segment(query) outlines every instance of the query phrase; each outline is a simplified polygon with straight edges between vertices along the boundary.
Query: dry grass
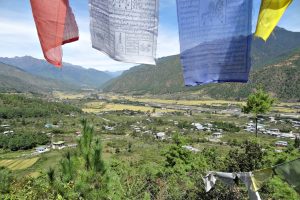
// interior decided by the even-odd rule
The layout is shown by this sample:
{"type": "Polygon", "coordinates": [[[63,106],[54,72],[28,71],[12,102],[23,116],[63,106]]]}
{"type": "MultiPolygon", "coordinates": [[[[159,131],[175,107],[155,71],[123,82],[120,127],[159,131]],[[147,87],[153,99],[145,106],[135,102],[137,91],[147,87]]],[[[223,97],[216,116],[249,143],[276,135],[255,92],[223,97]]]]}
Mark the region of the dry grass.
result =
{"type": "MultiPolygon", "coordinates": [[[[85,112],[90,113],[102,112],[109,111],[114,111],[129,110],[133,111],[152,112],[153,108],[154,107],[146,106],[140,106],[121,104],[114,104],[108,103],[108,104],[101,102],[93,102],[85,104],[85,106],[82,110],[85,112]]],[[[169,109],[156,109],[155,108],[156,112],[160,112],[164,113],[169,112],[173,112],[177,110],[169,109]]]]}
{"type": "Polygon", "coordinates": [[[84,95],[83,93],[68,93],[56,91],[52,93],[55,98],[62,99],[68,99],[72,100],[77,99],[81,99],[85,96],[84,95]]]}
{"type": "Polygon", "coordinates": [[[143,98],[136,98],[128,96],[123,96],[118,98],[122,98],[126,99],[130,101],[134,101],[146,103],[155,103],[170,104],[187,105],[187,106],[192,105],[212,105],[216,106],[227,105],[233,105],[231,104],[237,105],[241,105],[245,103],[243,102],[234,101],[218,100],[169,100],[161,99],[143,98]]]}
{"type": "Polygon", "coordinates": [[[282,113],[296,113],[297,111],[298,110],[291,108],[287,107],[283,107],[277,106],[275,107],[274,108],[273,106],[272,111],[276,111],[282,113]]]}

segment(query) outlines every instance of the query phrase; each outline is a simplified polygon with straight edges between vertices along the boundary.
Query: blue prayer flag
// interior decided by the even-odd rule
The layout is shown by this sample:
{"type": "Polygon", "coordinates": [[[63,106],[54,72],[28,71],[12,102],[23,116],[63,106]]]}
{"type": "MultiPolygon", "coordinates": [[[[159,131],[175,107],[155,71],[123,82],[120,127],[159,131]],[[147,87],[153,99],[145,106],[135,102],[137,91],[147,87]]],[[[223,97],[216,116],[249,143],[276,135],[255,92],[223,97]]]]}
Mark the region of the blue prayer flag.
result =
{"type": "Polygon", "coordinates": [[[181,54],[180,56],[183,67],[185,85],[190,86],[202,85],[202,84],[222,82],[247,82],[251,65],[250,53],[251,49],[252,27],[252,0],[177,0],[177,7],[181,54]]]}

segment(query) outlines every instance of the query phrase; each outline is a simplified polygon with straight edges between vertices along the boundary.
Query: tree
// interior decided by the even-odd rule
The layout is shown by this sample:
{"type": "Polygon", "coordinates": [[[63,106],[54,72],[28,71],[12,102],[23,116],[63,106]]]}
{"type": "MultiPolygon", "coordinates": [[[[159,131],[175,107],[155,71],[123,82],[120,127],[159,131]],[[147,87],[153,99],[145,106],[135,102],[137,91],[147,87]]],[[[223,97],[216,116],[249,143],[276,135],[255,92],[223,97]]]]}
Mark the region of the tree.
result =
{"type": "Polygon", "coordinates": [[[264,114],[270,111],[271,108],[275,100],[261,88],[258,88],[256,91],[248,96],[247,103],[242,109],[242,113],[243,112],[247,114],[251,113],[253,114],[255,118],[256,128],[256,138],[258,135],[257,125],[258,121],[258,115],[260,114],[264,114]]]}
{"type": "Polygon", "coordinates": [[[295,148],[299,148],[300,146],[300,137],[296,137],[295,139],[294,146],[295,148]]]}
{"type": "Polygon", "coordinates": [[[7,169],[3,167],[0,167],[0,194],[4,194],[9,192],[11,183],[12,181],[12,176],[11,172],[7,169]]]}
{"type": "Polygon", "coordinates": [[[263,153],[261,145],[256,141],[245,141],[244,145],[242,146],[243,150],[241,153],[240,149],[234,149],[230,150],[226,158],[227,171],[231,172],[248,171],[252,171],[258,169],[259,169],[263,166],[264,162],[264,153],[263,153]]]}

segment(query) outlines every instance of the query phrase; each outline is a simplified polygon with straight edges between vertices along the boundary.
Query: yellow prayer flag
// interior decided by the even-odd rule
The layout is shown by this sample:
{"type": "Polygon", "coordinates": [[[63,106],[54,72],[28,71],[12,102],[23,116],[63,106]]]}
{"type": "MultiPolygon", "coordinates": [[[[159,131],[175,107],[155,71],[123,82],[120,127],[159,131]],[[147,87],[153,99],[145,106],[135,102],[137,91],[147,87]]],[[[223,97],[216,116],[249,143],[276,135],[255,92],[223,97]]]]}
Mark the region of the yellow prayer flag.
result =
{"type": "Polygon", "coordinates": [[[294,0],[262,0],[256,29],[255,36],[260,37],[264,40],[266,41],[278,23],[285,11],[292,2],[294,0]]]}
{"type": "Polygon", "coordinates": [[[251,178],[252,180],[252,184],[251,188],[253,191],[257,191],[263,186],[264,182],[268,181],[272,176],[273,175],[273,171],[272,168],[266,168],[268,169],[264,169],[255,171],[252,172],[253,176],[251,178]]]}

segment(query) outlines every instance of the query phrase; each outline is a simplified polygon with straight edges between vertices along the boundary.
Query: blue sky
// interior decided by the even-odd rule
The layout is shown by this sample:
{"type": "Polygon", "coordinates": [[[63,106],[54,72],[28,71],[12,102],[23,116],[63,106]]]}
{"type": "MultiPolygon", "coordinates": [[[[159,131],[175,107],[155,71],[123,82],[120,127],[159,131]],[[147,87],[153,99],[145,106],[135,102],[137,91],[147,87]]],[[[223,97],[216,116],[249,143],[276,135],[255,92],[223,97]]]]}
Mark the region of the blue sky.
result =
{"type": "MultiPolygon", "coordinates": [[[[29,55],[38,58],[43,58],[32,15],[29,0],[0,0],[0,57],[9,57],[29,55]]],[[[90,40],[89,25],[88,0],[70,0],[80,31],[80,40],[77,42],[65,45],[63,47],[64,54],[63,61],[89,68],[95,68],[101,70],[115,71],[128,69],[136,64],[128,64],[114,61],[95,49],[92,49],[90,40]]],[[[177,19],[176,10],[176,0],[160,0],[160,8],[159,31],[157,57],[161,57],[170,55],[179,54],[179,49],[177,19]]],[[[289,30],[300,32],[300,0],[295,0],[289,8],[278,25],[289,30]]],[[[257,14],[259,10],[260,0],[254,0],[253,19],[253,24],[256,23],[257,14]]]]}

